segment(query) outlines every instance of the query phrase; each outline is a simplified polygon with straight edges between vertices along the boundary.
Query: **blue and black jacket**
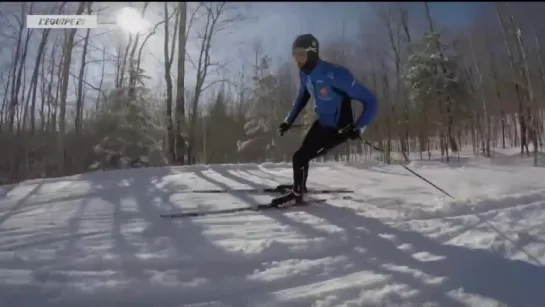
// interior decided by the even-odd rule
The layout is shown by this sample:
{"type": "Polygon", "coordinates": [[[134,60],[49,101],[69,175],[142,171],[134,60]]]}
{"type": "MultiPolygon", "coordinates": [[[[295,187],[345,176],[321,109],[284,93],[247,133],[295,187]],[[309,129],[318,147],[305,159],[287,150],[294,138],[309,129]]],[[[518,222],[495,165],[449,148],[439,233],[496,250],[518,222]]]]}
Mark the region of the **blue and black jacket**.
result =
{"type": "Polygon", "coordinates": [[[347,68],[321,60],[320,59],[316,66],[309,75],[300,71],[300,87],[296,98],[292,108],[285,121],[290,124],[294,122],[300,113],[304,108],[312,95],[315,101],[315,105],[314,110],[317,116],[318,123],[323,126],[338,129],[343,128],[350,124],[354,124],[355,128],[363,128],[373,121],[377,112],[377,101],[375,95],[368,89],[354,78],[352,74],[347,68]],[[354,122],[352,114],[351,99],[357,100],[363,104],[364,110],[357,120],[354,122]]]}

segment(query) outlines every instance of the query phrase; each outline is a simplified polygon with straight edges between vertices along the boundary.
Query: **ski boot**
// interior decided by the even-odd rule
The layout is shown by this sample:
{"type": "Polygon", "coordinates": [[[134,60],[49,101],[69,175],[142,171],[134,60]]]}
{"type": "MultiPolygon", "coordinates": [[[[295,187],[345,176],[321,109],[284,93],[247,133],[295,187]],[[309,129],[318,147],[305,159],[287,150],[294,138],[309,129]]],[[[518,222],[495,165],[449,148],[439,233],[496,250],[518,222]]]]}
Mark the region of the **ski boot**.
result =
{"type": "Polygon", "coordinates": [[[293,190],[281,196],[273,199],[270,204],[278,208],[285,208],[296,205],[300,205],[304,204],[303,199],[303,194],[301,194],[295,193],[293,190]]]}
{"type": "MultiPolygon", "coordinates": [[[[279,184],[275,189],[276,192],[284,193],[290,191],[292,191],[293,187],[293,184],[279,184]]],[[[308,191],[307,187],[305,185],[303,188],[303,193],[307,193],[308,191]]]]}

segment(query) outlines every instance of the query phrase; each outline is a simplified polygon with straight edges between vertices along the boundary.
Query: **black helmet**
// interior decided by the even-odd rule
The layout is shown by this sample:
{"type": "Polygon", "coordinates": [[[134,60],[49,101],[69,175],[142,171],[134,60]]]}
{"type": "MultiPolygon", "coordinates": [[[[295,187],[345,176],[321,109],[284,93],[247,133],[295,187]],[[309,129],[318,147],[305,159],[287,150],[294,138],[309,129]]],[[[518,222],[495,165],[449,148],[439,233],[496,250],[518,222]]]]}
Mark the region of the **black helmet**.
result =
{"type": "Polygon", "coordinates": [[[319,55],[319,43],[317,39],[311,34],[303,34],[298,36],[297,36],[293,43],[292,49],[299,48],[303,48],[307,50],[307,52],[314,52],[319,55]]]}
{"type": "Polygon", "coordinates": [[[307,61],[301,69],[304,72],[308,74],[313,70],[317,63],[319,59],[319,43],[317,39],[311,34],[303,34],[296,37],[293,43],[292,48],[292,52],[296,48],[304,48],[307,52],[307,61]]]}

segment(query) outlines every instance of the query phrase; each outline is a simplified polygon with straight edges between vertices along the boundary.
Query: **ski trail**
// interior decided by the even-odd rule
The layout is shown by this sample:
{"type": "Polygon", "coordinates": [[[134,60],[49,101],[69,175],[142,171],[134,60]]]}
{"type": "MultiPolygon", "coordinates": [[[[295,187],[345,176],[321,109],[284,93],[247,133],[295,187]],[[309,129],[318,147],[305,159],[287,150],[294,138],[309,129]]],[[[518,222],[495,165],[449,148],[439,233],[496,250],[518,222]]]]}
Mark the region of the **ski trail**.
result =
{"type": "Polygon", "coordinates": [[[433,161],[412,164],[416,171],[456,196],[458,201],[449,200],[398,166],[386,166],[375,163],[313,163],[308,187],[349,189],[355,191],[350,200],[331,194],[315,195],[328,204],[280,211],[246,212],[184,219],[166,220],[158,216],[166,212],[227,209],[269,201],[274,196],[234,192],[217,194],[187,193],[191,189],[222,189],[257,188],[290,182],[291,168],[289,164],[257,164],[135,169],[93,173],[63,178],[32,181],[2,188],[0,233],[0,298],[12,306],[254,306],[545,306],[542,282],[545,278],[545,268],[530,262],[521,247],[545,262],[545,190],[534,178],[545,178],[544,170],[530,167],[486,164],[468,159],[462,164],[450,168],[433,161]],[[509,243],[491,228],[490,223],[514,240],[509,243]]]}

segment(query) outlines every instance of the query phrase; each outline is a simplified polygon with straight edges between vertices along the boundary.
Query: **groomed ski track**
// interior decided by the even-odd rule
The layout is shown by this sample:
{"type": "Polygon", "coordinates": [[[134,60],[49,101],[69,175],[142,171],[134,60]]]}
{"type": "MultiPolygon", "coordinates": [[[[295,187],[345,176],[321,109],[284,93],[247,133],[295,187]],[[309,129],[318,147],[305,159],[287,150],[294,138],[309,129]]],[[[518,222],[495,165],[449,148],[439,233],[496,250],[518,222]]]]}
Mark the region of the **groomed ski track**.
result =
{"type": "Polygon", "coordinates": [[[407,165],[457,198],[454,202],[397,165],[386,166],[373,162],[312,164],[308,186],[319,188],[339,188],[355,190],[350,199],[342,199],[342,194],[312,195],[328,201],[319,205],[280,211],[249,212],[178,219],[159,218],[160,213],[220,209],[252,205],[270,200],[275,194],[219,193],[212,194],[183,192],[192,189],[249,189],[289,182],[291,175],[290,164],[190,166],[186,167],[154,168],[99,172],[55,179],[33,180],[0,188],[0,306],[162,306],[480,306],[545,307],[545,167],[533,168],[529,160],[519,158],[514,151],[504,150],[493,161],[465,156],[449,165],[432,160],[413,162],[407,165]]]}

